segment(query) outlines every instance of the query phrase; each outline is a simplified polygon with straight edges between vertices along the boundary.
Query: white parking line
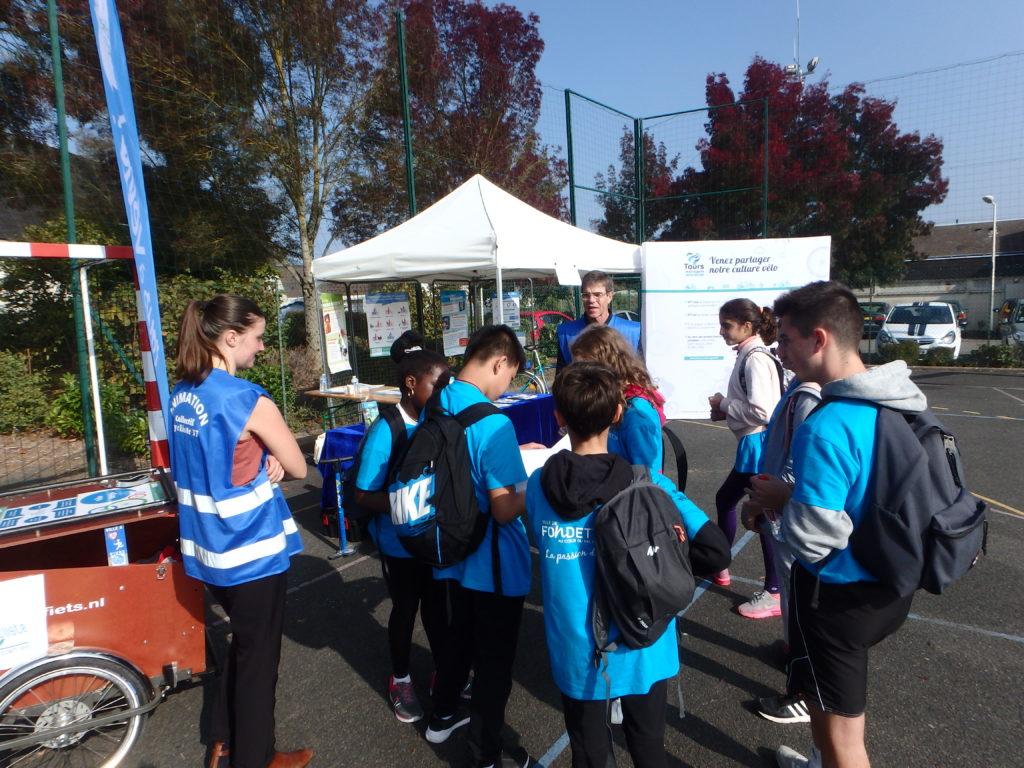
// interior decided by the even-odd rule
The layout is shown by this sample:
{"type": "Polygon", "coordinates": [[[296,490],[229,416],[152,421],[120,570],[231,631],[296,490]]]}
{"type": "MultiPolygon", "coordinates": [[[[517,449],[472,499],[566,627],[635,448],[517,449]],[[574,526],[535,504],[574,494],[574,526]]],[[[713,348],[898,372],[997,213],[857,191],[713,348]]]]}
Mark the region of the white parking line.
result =
{"type": "Polygon", "coordinates": [[[998,392],[1011,398],[1019,402],[1020,403],[1024,403],[1024,399],[998,388],[994,388],[996,392],[998,392]]]}

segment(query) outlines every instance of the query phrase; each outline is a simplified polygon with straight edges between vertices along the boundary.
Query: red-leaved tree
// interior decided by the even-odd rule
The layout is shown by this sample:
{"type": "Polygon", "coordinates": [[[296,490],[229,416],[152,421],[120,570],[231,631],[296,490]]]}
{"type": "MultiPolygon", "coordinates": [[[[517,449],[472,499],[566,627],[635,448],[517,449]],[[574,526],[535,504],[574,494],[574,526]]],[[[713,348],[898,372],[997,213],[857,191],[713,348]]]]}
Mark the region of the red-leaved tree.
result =
{"type": "MultiPolygon", "coordinates": [[[[542,143],[536,129],[541,103],[541,88],[534,71],[544,47],[538,31],[538,17],[504,4],[491,5],[463,0],[413,0],[404,6],[416,198],[420,211],[478,172],[510,193],[553,215],[565,217],[565,205],[561,192],[566,176],[564,164],[542,143]]],[[[408,218],[396,37],[393,25],[366,116],[359,128],[364,171],[339,193],[334,204],[335,233],[343,242],[356,243],[408,218]]]]}
{"type": "MultiPolygon", "coordinates": [[[[949,182],[941,176],[942,144],[937,137],[901,132],[893,120],[894,102],[865,96],[862,85],[854,84],[831,96],[826,80],[810,85],[786,75],[780,66],[756,57],[747,70],[742,92],[735,94],[725,74],[708,75],[706,89],[708,112],[705,137],[697,143],[702,167],[685,169],[668,183],[669,194],[686,196],[672,201],[651,201],[646,209],[648,233],[659,240],[724,239],[832,235],[832,276],[854,286],[892,283],[903,277],[906,259],[916,257],[912,239],[931,227],[920,215],[928,206],[943,201],[949,182]],[[767,172],[767,195],[762,194],[767,172]]],[[[648,178],[648,187],[667,187],[665,178],[648,178]]]]}

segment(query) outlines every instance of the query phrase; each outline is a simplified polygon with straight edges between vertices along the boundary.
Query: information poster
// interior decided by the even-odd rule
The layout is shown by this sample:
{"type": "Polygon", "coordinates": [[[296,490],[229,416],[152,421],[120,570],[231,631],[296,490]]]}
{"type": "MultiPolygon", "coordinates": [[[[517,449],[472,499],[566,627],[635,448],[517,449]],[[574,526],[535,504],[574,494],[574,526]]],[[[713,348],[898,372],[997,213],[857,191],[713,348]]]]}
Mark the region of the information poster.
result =
{"type": "Polygon", "coordinates": [[[344,296],[335,294],[321,294],[322,320],[326,343],[326,350],[328,369],[331,373],[336,373],[351,370],[349,355],[348,339],[344,321],[344,296]]]}
{"type": "Polygon", "coordinates": [[[440,294],[441,300],[441,314],[442,334],[445,356],[453,356],[463,354],[468,343],[468,319],[467,292],[459,290],[442,290],[440,294]]]}
{"type": "Polygon", "coordinates": [[[370,350],[370,357],[385,357],[390,355],[390,348],[394,341],[406,331],[412,329],[408,296],[405,292],[367,293],[365,300],[370,350]]]}
{"type": "Polygon", "coordinates": [[[3,615],[0,619],[0,670],[15,668],[46,655],[48,646],[44,574],[36,574],[0,582],[0,603],[3,607],[3,615]]]}
{"type": "Polygon", "coordinates": [[[709,418],[708,397],[719,391],[724,394],[737,355],[720,337],[718,309],[732,298],[748,298],[759,306],[771,306],[780,294],[813,281],[830,279],[830,237],[730,241],[662,242],[643,244],[643,282],[644,290],[643,341],[648,367],[666,400],[665,412],[668,418],[709,418]]]}

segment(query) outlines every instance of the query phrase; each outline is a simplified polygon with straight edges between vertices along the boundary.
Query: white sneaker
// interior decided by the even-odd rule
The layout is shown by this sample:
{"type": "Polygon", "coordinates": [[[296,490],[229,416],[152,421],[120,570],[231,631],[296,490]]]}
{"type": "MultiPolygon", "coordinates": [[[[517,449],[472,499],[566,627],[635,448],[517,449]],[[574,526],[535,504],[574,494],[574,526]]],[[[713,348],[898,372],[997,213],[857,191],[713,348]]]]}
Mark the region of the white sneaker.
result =
{"type": "Polygon", "coordinates": [[[821,754],[817,747],[812,747],[812,751],[810,759],[805,757],[788,746],[783,745],[779,747],[776,753],[776,760],[779,768],[822,768],[821,758],[821,754]]]}
{"type": "Polygon", "coordinates": [[[779,768],[810,768],[810,760],[788,746],[783,745],[778,748],[775,755],[779,768]]]}

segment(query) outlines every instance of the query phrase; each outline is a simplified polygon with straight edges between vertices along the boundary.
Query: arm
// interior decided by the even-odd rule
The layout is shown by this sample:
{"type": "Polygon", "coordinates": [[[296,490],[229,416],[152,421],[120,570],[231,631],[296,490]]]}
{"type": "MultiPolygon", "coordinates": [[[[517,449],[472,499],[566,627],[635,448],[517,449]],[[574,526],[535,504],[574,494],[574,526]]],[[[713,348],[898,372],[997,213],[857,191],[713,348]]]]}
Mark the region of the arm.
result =
{"type": "Polygon", "coordinates": [[[730,546],[723,532],[717,524],[711,523],[703,511],[698,508],[686,495],[678,490],[670,480],[659,473],[652,473],[652,481],[668,492],[680,513],[689,542],[689,556],[693,573],[703,575],[715,573],[728,567],[731,560],[730,546]]]}
{"type": "MultiPolygon", "coordinates": [[[[269,398],[260,396],[243,431],[243,437],[250,433],[258,436],[282,470],[282,477],[277,478],[300,479],[306,476],[306,462],[296,441],[277,407],[269,398]]],[[[268,459],[268,477],[274,467],[268,459]]]]}
{"type": "Polygon", "coordinates": [[[791,498],[785,507],[781,525],[783,539],[796,557],[808,563],[815,563],[828,556],[834,550],[846,548],[853,526],[852,520],[843,507],[861,467],[840,446],[818,435],[813,427],[817,427],[822,419],[817,418],[799,431],[793,442],[794,471],[797,481],[791,498]]]}
{"type": "Polygon", "coordinates": [[[490,510],[493,517],[500,524],[506,524],[525,513],[525,493],[516,490],[515,486],[505,486],[505,487],[489,490],[490,510]]]}

